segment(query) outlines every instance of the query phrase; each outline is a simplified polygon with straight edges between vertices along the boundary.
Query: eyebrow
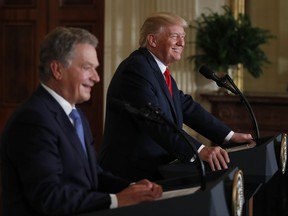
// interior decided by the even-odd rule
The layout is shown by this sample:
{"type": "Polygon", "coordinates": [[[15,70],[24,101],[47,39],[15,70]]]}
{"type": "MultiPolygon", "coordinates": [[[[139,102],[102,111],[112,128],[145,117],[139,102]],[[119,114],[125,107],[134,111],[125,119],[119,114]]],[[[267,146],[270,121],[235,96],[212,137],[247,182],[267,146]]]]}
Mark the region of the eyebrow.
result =
{"type": "Polygon", "coordinates": [[[186,36],[186,33],[185,32],[183,33],[182,33],[173,32],[168,34],[169,36],[173,35],[180,36],[186,36]]]}

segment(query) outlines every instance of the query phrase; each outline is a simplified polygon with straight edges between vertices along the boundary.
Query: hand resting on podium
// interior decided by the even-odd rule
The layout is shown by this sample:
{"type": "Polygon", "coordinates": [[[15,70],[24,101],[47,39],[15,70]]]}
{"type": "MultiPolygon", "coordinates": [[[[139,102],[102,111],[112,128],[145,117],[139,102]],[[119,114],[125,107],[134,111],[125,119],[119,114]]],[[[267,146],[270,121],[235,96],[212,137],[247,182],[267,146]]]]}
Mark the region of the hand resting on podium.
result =
{"type": "Polygon", "coordinates": [[[227,149],[224,148],[226,148],[230,146],[231,145],[229,143],[237,143],[239,145],[245,143],[250,143],[254,142],[251,134],[242,133],[238,133],[234,132],[232,136],[229,140],[230,141],[222,145],[223,149],[219,146],[211,146],[213,147],[206,146],[199,152],[199,156],[201,160],[206,161],[209,165],[212,171],[226,169],[228,168],[228,165],[227,165],[230,161],[227,149]]]}
{"type": "Polygon", "coordinates": [[[251,135],[252,134],[235,133],[234,134],[231,138],[229,142],[230,143],[225,144],[225,149],[227,152],[231,152],[238,151],[246,149],[255,147],[256,146],[256,142],[255,141],[251,135]]]}
{"type": "Polygon", "coordinates": [[[162,195],[162,187],[159,185],[144,179],[132,184],[127,188],[116,194],[118,202],[118,207],[128,206],[131,205],[141,203],[141,202],[152,201],[161,197],[162,195]]]}

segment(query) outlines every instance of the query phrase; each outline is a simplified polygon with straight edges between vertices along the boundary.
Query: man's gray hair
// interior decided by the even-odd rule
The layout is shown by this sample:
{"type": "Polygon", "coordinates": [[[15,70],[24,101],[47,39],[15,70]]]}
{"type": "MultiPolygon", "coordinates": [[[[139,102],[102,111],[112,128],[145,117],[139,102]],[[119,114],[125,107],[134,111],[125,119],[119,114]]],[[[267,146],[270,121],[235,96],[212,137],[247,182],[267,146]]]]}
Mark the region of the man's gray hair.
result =
{"type": "Polygon", "coordinates": [[[98,39],[91,33],[84,29],[72,27],[57,27],[48,34],[44,39],[41,45],[40,50],[39,65],[38,67],[40,80],[45,83],[51,76],[50,63],[55,60],[59,61],[61,63],[65,66],[69,66],[69,60],[73,54],[76,45],[80,43],[87,43],[91,45],[96,48],[98,44],[98,39]]]}

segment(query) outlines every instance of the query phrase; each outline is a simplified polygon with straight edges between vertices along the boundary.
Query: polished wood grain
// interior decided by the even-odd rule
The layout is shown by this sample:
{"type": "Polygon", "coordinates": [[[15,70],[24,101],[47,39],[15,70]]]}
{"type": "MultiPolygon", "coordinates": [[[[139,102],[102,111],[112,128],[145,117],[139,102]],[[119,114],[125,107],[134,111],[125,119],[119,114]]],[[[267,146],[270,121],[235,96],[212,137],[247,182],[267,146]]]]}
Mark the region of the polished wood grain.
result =
{"type": "MultiPolygon", "coordinates": [[[[249,94],[245,96],[248,101],[249,102],[257,120],[259,129],[260,137],[273,136],[283,132],[288,133],[288,95],[282,95],[260,94],[249,94]]],[[[208,93],[200,95],[211,103],[211,110],[212,114],[231,127],[234,131],[243,132],[248,132],[252,134],[255,134],[252,121],[246,108],[238,96],[227,94],[208,93]]]]}

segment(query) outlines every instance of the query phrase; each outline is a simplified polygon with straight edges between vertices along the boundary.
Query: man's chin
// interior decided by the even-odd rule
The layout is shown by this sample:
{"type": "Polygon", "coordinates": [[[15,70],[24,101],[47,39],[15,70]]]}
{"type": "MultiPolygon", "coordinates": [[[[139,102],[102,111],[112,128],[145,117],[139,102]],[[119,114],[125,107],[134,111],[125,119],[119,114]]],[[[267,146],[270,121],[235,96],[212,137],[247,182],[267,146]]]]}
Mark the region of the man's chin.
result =
{"type": "Polygon", "coordinates": [[[176,62],[180,60],[181,60],[181,56],[177,56],[173,58],[173,62],[170,63],[176,62]]]}
{"type": "Polygon", "coordinates": [[[89,100],[90,100],[91,96],[89,93],[89,96],[82,97],[81,100],[78,101],[78,103],[83,103],[89,100]]]}

